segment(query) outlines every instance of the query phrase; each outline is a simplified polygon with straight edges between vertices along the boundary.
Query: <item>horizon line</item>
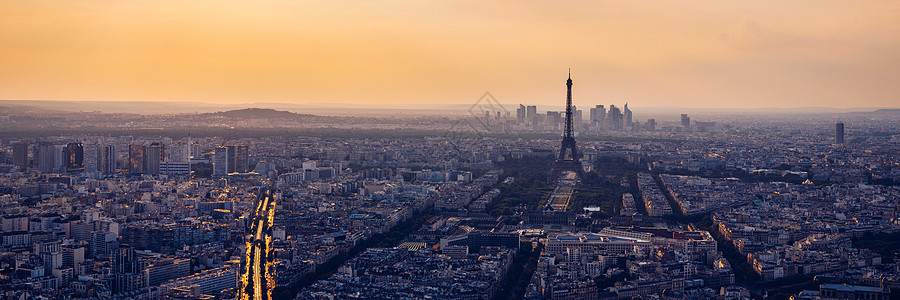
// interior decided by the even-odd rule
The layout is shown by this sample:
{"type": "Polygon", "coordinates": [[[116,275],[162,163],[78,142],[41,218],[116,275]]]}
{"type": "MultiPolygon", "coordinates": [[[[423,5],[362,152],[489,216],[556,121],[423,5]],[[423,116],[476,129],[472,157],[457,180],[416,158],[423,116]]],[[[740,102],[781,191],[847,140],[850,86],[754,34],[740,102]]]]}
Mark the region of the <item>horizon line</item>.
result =
{"type": "MultiPolygon", "coordinates": [[[[253,108],[258,105],[277,105],[301,107],[306,106],[319,109],[367,109],[402,110],[465,110],[469,107],[478,104],[466,103],[436,104],[420,104],[412,106],[405,104],[372,104],[341,102],[330,103],[326,102],[305,102],[301,103],[283,102],[253,102],[231,103],[220,103],[201,101],[161,100],[67,100],[35,99],[0,99],[0,104],[6,102],[93,102],[129,104],[130,103],[175,104],[197,104],[213,106],[223,106],[228,107],[247,106],[243,108],[253,108]]],[[[721,106],[709,107],[683,106],[643,106],[628,100],[629,106],[633,108],[652,109],[677,109],[700,110],[791,110],[814,109],[847,110],[859,110],[900,109],[900,107],[861,106],[845,107],[821,106],[750,107],[721,106]]],[[[498,103],[505,107],[515,107],[519,105],[547,107],[565,107],[565,104],[540,104],[518,103],[498,103]]],[[[23,103],[15,103],[21,106],[29,106],[23,103]]],[[[586,107],[590,108],[598,104],[592,104],[586,107]]],[[[609,103],[608,105],[614,105],[617,103],[609,103]]]]}

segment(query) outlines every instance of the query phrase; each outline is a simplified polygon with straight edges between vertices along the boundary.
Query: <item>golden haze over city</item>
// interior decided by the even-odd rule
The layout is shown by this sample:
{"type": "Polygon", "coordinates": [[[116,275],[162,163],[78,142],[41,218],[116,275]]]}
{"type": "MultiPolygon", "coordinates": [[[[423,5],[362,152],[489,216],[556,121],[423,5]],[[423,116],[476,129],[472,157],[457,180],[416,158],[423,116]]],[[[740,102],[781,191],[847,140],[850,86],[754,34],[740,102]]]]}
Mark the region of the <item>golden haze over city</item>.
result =
{"type": "Polygon", "coordinates": [[[570,66],[580,85],[576,98],[598,101],[631,102],[633,106],[740,108],[781,107],[896,107],[900,61],[900,2],[879,0],[862,2],[830,1],[384,1],[65,1],[3,1],[0,15],[0,100],[192,101],[229,104],[265,102],[435,106],[470,103],[488,89],[504,103],[559,104],[559,85],[550,85],[570,66]]]}

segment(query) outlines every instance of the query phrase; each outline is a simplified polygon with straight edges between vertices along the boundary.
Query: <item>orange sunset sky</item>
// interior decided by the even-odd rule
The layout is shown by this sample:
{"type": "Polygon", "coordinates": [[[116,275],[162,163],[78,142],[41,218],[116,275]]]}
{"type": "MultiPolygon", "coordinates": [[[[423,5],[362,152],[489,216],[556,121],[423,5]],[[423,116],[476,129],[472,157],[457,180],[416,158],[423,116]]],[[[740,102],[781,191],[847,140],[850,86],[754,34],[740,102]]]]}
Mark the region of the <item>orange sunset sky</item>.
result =
{"type": "Polygon", "coordinates": [[[422,106],[471,103],[488,90],[502,103],[563,105],[567,67],[573,70],[575,104],[585,105],[629,102],[633,106],[728,107],[899,107],[900,99],[900,0],[843,1],[681,1],[399,1],[235,1],[229,0],[149,1],[139,0],[93,1],[0,0],[0,99],[194,101],[231,104],[265,102],[422,106]]]}

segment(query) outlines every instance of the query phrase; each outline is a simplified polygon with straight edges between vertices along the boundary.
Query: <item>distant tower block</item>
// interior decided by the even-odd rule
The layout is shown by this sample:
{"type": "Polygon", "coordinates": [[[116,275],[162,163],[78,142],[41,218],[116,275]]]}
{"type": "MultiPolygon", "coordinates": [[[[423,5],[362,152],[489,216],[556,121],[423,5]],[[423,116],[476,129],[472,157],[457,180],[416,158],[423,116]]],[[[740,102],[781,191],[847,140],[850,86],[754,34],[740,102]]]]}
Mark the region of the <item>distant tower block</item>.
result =
{"type": "Polygon", "coordinates": [[[835,126],[835,143],[838,144],[843,144],[844,142],[844,123],[840,122],[837,122],[835,126]]]}
{"type": "Polygon", "coordinates": [[[556,180],[562,172],[569,171],[575,172],[582,180],[584,178],[583,169],[579,157],[573,133],[572,89],[572,83],[570,72],[566,83],[567,87],[566,115],[564,136],[561,143],[561,147],[558,158],[555,163],[549,178],[551,182],[556,180]]]}

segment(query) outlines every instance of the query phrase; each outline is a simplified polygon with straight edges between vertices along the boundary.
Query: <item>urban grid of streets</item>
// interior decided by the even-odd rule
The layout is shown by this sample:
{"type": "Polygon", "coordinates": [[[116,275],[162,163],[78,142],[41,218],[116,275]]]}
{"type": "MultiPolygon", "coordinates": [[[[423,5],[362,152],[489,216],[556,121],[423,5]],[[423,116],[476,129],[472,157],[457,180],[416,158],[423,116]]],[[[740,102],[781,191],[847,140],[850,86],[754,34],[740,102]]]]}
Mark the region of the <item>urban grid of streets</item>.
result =
{"type": "MultiPolygon", "coordinates": [[[[3,209],[0,254],[0,287],[12,297],[151,299],[170,297],[208,297],[258,299],[383,297],[525,298],[664,296],[678,298],[744,299],[765,296],[810,299],[840,290],[876,298],[890,296],[897,284],[896,244],[900,203],[897,112],[885,111],[841,115],[842,122],[835,124],[836,116],[672,117],[628,123],[621,111],[602,108],[608,119],[600,120],[601,107],[592,107],[591,117],[574,121],[586,175],[583,180],[567,175],[550,185],[545,180],[559,145],[560,112],[537,114],[524,105],[516,117],[490,114],[480,121],[493,134],[452,136],[437,135],[428,130],[453,123],[439,117],[384,120],[407,131],[323,129],[286,137],[281,129],[247,127],[281,115],[276,123],[294,127],[311,117],[324,124],[325,118],[262,110],[246,110],[224,115],[186,117],[211,121],[212,127],[165,135],[142,127],[162,127],[180,116],[142,117],[127,134],[114,126],[123,116],[91,115],[95,128],[72,123],[73,134],[36,134],[89,113],[0,118],[3,128],[29,128],[4,135],[0,151],[0,205],[3,209]],[[253,133],[223,137],[218,129],[227,124],[253,133]]],[[[378,123],[371,119],[354,119],[347,124],[378,123]]]]}

